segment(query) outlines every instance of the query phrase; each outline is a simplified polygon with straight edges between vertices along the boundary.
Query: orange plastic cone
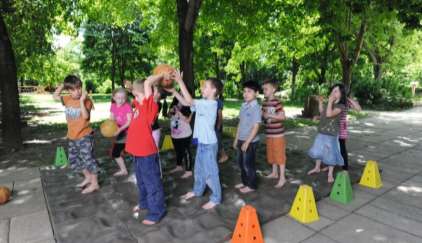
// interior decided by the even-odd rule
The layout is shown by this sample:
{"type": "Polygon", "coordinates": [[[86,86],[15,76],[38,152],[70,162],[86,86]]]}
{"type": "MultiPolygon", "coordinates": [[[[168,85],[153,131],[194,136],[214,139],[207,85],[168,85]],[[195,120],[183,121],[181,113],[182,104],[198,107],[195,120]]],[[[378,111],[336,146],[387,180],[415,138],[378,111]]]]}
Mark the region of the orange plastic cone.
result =
{"type": "Polygon", "coordinates": [[[230,243],[264,243],[264,242],[259,222],[255,208],[249,205],[245,205],[241,209],[233,235],[230,243]]]}

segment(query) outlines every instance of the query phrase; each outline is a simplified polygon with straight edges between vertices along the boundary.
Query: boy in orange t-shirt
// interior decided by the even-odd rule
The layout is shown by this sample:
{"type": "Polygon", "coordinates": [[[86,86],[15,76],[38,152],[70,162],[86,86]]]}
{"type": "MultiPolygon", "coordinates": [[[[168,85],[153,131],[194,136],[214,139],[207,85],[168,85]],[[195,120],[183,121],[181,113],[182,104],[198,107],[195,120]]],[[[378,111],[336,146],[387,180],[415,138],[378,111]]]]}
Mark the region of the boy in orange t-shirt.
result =
{"type": "Polygon", "coordinates": [[[99,189],[97,177],[98,167],[93,151],[93,144],[94,142],[93,131],[90,125],[90,112],[93,106],[93,102],[87,97],[87,92],[82,90],[82,82],[77,76],[69,75],[64,79],[64,83],[59,86],[54,93],[53,98],[58,101],[61,101],[65,107],[65,111],[68,128],[67,136],[69,141],[68,146],[68,152],[70,167],[77,172],[82,172],[85,178],[77,187],[84,188],[81,193],[85,194],[90,193],[99,189]],[[63,96],[60,95],[63,90],[66,90],[71,94],[63,96]]]}

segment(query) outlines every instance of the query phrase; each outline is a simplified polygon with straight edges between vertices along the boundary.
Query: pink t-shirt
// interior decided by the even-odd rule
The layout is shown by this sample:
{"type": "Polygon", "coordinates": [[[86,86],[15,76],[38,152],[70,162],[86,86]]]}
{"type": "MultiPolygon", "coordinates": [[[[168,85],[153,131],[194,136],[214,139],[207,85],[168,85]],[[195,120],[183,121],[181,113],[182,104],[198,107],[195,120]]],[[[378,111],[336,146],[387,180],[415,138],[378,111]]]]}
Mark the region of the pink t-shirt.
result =
{"type": "Polygon", "coordinates": [[[133,115],[132,114],[132,109],[130,104],[126,102],[127,103],[125,103],[119,107],[116,103],[112,103],[111,106],[110,111],[113,115],[118,126],[120,127],[127,123],[127,114],[133,115]]]}

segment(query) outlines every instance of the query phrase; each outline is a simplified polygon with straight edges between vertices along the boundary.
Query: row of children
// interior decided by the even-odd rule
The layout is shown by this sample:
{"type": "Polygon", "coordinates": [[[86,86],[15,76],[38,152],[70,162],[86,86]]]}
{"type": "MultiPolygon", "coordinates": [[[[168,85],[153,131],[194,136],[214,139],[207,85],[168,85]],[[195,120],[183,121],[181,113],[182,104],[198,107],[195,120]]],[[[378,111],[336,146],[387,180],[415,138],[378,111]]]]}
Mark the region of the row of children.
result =
{"type": "MultiPolygon", "coordinates": [[[[113,147],[113,156],[121,169],[114,175],[126,175],[127,171],[121,153],[123,149],[132,156],[139,190],[139,203],[133,211],[148,210],[147,216],[142,223],[149,225],[159,222],[166,213],[160,163],[158,157],[159,126],[157,122],[160,95],[156,84],[163,78],[172,79],[179,85],[180,93],[173,88],[162,88],[169,94],[173,95],[177,101],[171,108],[171,129],[177,157],[177,167],[171,172],[180,171],[182,160],[186,161],[184,178],[191,176],[194,167],[194,189],[180,197],[185,200],[202,196],[207,186],[212,191],[209,202],[201,206],[205,209],[210,209],[221,203],[222,197],[217,158],[219,139],[215,129],[220,106],[217,100],[223,89],[222,82],[213,78],[207,79],[201,89],[202,99],[193,99],[185,85],[179,72],[176,71],[170,74],[153,75],[144,80],[135,81],[129,88],[134,97],[132,106],[127,103],[126,89],[119,89],[113,92],[113,103],[111,107],[111,115],[120,127],[116,134],[117,146],[113,147]],[[190,140],[192,133],[197,142],[197,149],[194,166],[190,158],[190,140]],[[193,133],[189,124],[192,115],[187,107],[196,114],[193,133]]],[[[241,182],[235,186],[241,193],[248,193],[257,189],[255,162],[255,154],[259,138],[258,132],[262,119],[265,125],[267,160],[272,166],[272,172],[266,178],[278,178],[275,188],[281,188],[285,183],[286,145],[283,122],[286,118],[282,103],[274,96],[279,84],[267,79],[262,86],[265,99],[261,107],[256,100],[260,87],[255,81],[243,82],[243,94],[244,102],[241,106],[236,136],[232,145],[237,151],[237,159],[241,172],[241,182]]],[[[93,154],[93,132],[89,125],[89,119],[92,102],[82,90],[82,82],[75,76],[71,75],[65,78],[64,83],[57,88],[54,98],[63,102],[68,123],[69,157],[71,168],[82,172],[86,178],[77,186],[84,188],[81,193],[89,193],[99,189],[97,178],[98,165],[93,154]],[[60,96],[62,89],[68,90],[70,95],[60,96]]],[[[356,108],[356,102],[351,101],[347,102],[344,86],[336,85],[331,88],[327,106],[320,97],[321,120],[315,142],[309,152],[310,157],[316,160],[315,168],[307,174],[321,172],[321,161],[328,166],[328,181],[333,182],[333,169],[335,165],[344,165],[347,157],[347,152],[341,157],[338,135],[341,130],[347,129],[346,108],[348,104],[356,108]]],[[[345,152],[345,141],[342,137],[342,147],[345,152]]]]}

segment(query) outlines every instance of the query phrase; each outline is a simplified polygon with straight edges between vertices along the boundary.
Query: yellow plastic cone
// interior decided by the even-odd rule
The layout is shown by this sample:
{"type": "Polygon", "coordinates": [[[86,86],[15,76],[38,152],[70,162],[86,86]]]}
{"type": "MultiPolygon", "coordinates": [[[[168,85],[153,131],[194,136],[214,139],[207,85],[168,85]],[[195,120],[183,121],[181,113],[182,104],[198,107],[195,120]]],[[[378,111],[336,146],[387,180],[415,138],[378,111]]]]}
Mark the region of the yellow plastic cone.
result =
{"type": "Polygon", "coordinates": [[[365,166],[363,174],[359,183],[361,186],[370,187],[368,188],[378,189],[382,187],[383,185],[381,179],[377,162],[372,160],[368,160],[366,166],[365,166]]]}
{"type": "Polygon", "coordinates": [[[298,221],[305,224],[311,223],[319,220],[319,217],[312,188],[307,185],[301,185],[297,193],[292,206],[289,213],[289,216],[298,221]]]}
{"type": "Polygon", "coordinates": [[[161,149],[161,151],[171,150],[175,149],[174,148],[171,137],[169,136],[171,135],[166,135],[164,138],[163,143],[161,149]]]}

